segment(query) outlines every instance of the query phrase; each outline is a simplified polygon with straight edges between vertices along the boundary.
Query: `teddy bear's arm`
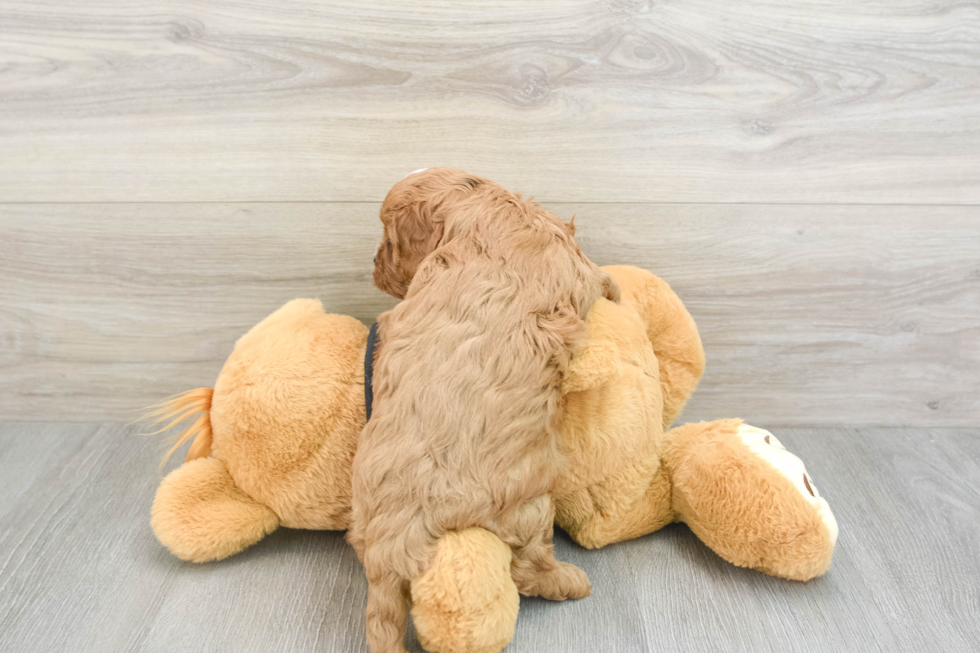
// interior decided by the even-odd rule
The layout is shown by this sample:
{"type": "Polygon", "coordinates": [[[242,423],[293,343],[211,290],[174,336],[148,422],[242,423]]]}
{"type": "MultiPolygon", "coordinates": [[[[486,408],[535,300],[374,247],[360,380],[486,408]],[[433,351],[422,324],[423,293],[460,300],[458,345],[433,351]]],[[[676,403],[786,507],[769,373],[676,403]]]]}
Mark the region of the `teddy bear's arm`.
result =
{"type": "Polygon", "coordinates": [[[661,385],[664,399],[663,424],[668,427],[680,414],[686,402],[696,387],[704,370],[705,362],[703,347],[695,322],[679,298],[665,281],[645,270],[631,266],[608,266],[601,268],[613,276],[621,288],[623,305],[632,306],[640,315],[646,325],[646,331],[659,363],[661,385]]]}

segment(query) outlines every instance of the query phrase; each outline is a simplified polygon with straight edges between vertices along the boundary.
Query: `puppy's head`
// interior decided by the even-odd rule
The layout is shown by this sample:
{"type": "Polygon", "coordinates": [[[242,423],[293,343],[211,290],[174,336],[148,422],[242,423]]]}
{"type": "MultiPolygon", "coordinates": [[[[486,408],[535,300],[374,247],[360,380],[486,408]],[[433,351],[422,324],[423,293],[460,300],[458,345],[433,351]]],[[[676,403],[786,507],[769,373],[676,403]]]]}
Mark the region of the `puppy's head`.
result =
{"type": "Polygon", "coordinates": [[[400,299],[404,297],[421,262],[442,243],[447,218],[451,217],[453,204],[472,193],[487,181],[458,170],[447,168],[430,168],[415,172],[399,182],[390,190],[381,208],[380,215],[384,228],[383,237],[375,259],[374,282],[378,288],[400,299]]]}

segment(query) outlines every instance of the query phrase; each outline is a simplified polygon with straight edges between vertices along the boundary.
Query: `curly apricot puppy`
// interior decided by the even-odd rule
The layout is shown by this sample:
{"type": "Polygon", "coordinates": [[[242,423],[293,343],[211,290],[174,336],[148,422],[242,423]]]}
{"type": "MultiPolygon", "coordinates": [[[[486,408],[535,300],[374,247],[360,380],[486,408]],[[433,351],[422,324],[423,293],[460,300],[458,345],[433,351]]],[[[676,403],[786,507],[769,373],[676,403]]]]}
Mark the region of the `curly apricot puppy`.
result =
{"type": "Polygon", "coordinates": [[[588,596],[591,587],[584,571],[555,559],[552,544],[554,511],[548,495],[557,470],[556,431],[562,407],[560,384],[576,343],[585,337],[585,318],[594,301],[603,295],[618,301],[619,290],[613,279],[587,259],[573,240],[573,228],[542,208],[511,193],[494,182],[451,169],[437,168],[414,173],[393,187],[380,210],[385,233],[376,260],[375,285],[404,301],[379,318],[380,346],[374,374],[374,411],[361,435],[353,465],[352,522],[348,537],[365,566],[368,580],[367,636],[374,653],[404,652],[409,582],[426,571],[443,534],[476,526],[491,531],[512,548],[512,575],[520,593],[558,600],[588,596]]]}

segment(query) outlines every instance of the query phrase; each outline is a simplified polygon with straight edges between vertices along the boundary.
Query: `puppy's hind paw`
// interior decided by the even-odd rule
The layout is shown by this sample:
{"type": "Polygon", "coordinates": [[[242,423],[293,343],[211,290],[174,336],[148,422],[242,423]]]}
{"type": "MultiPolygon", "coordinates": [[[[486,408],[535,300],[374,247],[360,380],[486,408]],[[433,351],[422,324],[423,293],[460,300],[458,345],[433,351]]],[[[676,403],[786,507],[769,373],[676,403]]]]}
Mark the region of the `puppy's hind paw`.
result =
{"type": "Polygon", "coordinates": [[[537,583],[538,589],[536,594],[546,599],[558,601],[569,599],[578,599],[588,597],[591,593],[591,584],[585,572],[572,564],[559,562],[557,567],[550,571],[542,574],[537,583]]]}

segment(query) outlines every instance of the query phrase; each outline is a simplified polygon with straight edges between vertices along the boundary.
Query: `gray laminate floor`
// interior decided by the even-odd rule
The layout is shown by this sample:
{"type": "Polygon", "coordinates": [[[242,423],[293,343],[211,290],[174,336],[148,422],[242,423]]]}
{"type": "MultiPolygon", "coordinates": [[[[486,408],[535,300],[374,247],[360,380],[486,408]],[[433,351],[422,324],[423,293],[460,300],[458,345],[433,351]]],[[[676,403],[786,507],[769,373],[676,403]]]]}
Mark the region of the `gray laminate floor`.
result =
{"type": "MultiPolygon", "coordinates": [[[[803,458],[834,510],[842,530],[833,566],[823,578],[804,584],[779,580],[723,563],[681,524],[635,541],[587,552],[559,533],[558,555],[586,569],[595,585],[591,598],[562,604],[524,598],[515,638],[508,652],[680,651],[980,651],[977,617],[980,601],[980,431],[943,429],[775,429],[780,439],[803,458]]],[[[0,651],[364,651],[363,622],[366,586],[361,567],[340,533],[281,530],[242,554],[219,563],[196,565],[177,561],[156,542],[148,524],[149,509],[158,479],[159,441],[134,435],[135,428],[112,424],[5,423],[0,434],[0,651]]],[[[410,650],[419,650],[412,634],[410,650]]]]}

